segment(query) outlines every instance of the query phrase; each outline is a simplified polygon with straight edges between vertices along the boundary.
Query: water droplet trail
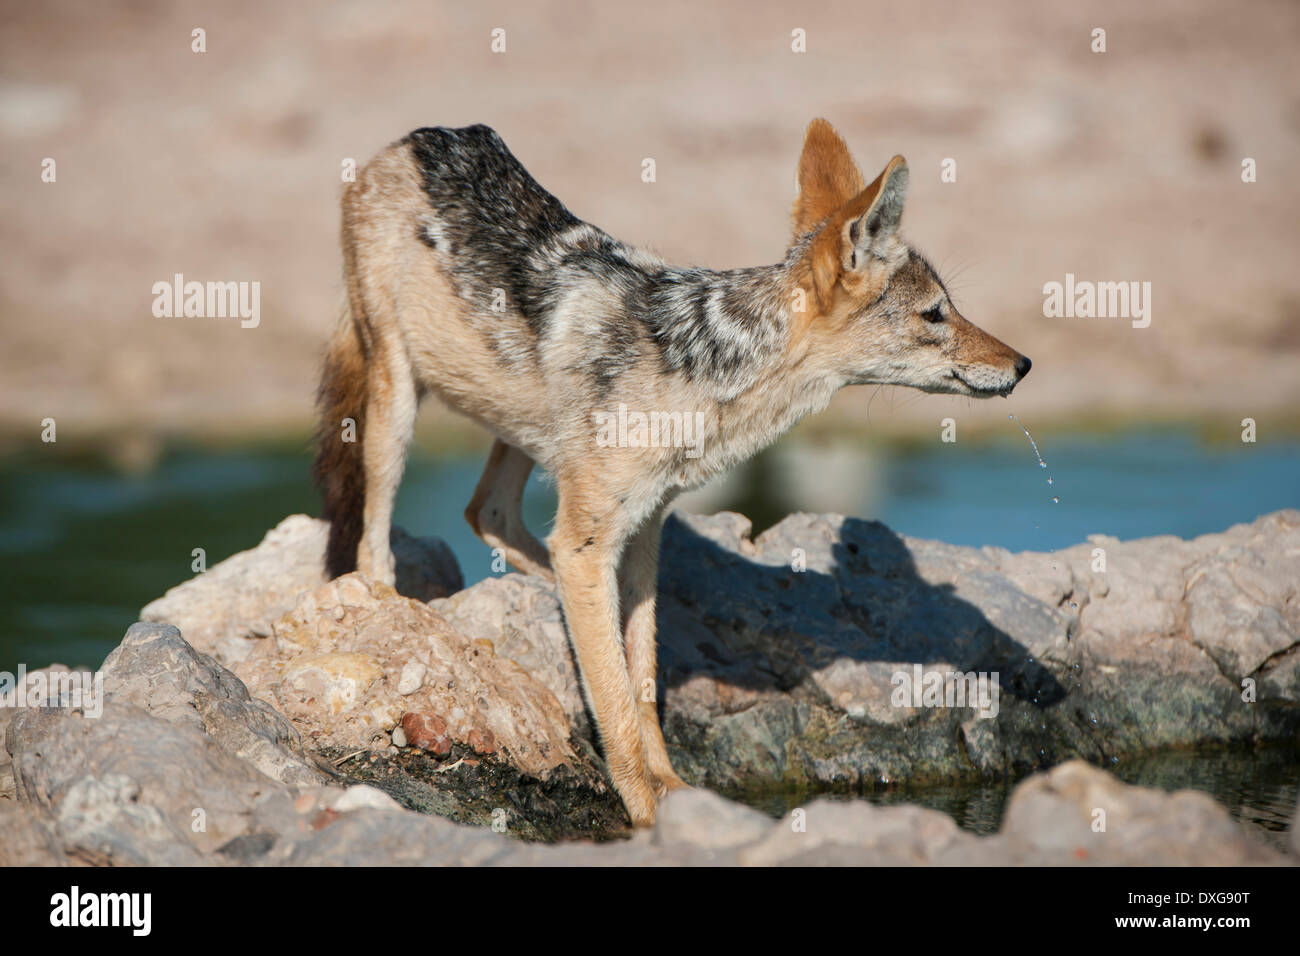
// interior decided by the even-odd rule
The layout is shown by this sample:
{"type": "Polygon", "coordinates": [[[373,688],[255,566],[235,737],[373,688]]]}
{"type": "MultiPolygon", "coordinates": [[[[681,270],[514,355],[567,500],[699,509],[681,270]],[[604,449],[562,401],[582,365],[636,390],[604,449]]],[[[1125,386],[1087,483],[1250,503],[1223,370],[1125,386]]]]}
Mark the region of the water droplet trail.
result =
{"type": "MultiPolygon", "coordinates": [[[[1047,468],[1047,463],[1043,458],[1035,441],[1027,429],[1014,413],[1008,415],[1009,420],[1013,420],[1026,436],[1031,446],[1038,461],[1039,466],[1042,470],[1047,468]]],[[[1050,475],[1047,480],[1048,485],[1054,485],[1054,480],[1050,475]]],[[[1059,503],[1059,496],[1053,496],[1051,499],[1053,503],[1059,503]]]]}

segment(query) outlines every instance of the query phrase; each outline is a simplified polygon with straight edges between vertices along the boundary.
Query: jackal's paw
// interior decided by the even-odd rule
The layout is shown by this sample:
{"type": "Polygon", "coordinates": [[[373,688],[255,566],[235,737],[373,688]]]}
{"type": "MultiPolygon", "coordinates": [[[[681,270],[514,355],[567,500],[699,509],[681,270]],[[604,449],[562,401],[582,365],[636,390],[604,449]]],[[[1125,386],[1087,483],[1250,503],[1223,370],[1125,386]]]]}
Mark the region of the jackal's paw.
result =
{"type": "Polygon", "coordinates": [[[640,828],[653,827],[655,823],[657,803],[655,791],[646,779],[630,785],[626,782],[618,783],[617,788],[634,826],[640,828]]]}
{"type": "Polygon", "coordinates": [[[690,789],[689,785],[674,773],[670,775],[652,775],[651,783],[657,798],[661,799],[674,790],[690,789]]]}
{"type": "Polygon", "coordinates": [[[395,559],[391,551],[374,557],[364,545],[359,550],[357,564],[357,571],[363,576],[377,583],[395,587],[395,559]]]}

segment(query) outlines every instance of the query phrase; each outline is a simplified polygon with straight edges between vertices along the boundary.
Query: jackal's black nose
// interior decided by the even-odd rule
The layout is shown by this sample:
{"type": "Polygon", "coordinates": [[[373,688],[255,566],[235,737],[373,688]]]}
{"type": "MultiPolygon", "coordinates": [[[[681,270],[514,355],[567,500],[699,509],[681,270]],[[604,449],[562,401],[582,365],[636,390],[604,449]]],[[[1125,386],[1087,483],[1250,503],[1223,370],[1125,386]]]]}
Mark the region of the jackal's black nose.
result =
{"type": "Polygon", "coordinates": [[[1021,379],[1029,372],[1032,366],[1031,360],[1027,357],[1021,356],[1016,364],[1016,370],[1018,378],[1021,379]]]}

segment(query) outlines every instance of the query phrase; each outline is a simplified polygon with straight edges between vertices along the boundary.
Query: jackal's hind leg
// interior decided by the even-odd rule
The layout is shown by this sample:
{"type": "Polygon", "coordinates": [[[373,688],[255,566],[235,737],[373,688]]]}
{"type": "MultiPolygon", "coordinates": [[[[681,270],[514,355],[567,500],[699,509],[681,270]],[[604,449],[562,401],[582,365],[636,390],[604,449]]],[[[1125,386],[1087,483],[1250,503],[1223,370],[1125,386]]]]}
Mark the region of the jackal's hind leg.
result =
{"type": "Polygon", "coordinates": [[[527,454],[497,438],[492,447],[485,468],[465,513],[465,518],[478,536],[491,547],[501,549],[509,563],[520,571],[554,582],[548,550],[527,528],[523,520],[521,506],[523,492],[534,462],[527,454]]]}
{"type": "Polygon", "coordinates": [[[390,546],[391,521],[395,497],[404,469],[415,421],[419,398],[411,370],[402,349],[390,346],[372,360],[368,373],[368,397],[362,439],[365,473],[364,529],[357,556],[357,570],[371,579],[392,586],[395,581],[395,562],[390,546]]]}

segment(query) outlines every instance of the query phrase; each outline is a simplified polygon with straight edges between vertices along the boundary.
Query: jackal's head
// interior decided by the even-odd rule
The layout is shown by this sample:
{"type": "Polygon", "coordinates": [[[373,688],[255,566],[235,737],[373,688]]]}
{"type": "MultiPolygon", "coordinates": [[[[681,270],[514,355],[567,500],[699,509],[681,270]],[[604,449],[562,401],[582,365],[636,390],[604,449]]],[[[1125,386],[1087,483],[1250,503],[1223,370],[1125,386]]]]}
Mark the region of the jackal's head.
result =
{"type": "Polygon", "coordinates": [[[817,355],[818,364],[843,376],[848,384],[896,384],[933,392],[986,397],[1008,394],[1030,369],[1030,360],[966,320],[954,307],[942,283],[928,263],[897,235],[908,184],[908,169],[902,156],[895,156],[873,183],[867,185],[841,137],[825,120],[816,119],[808,129],[798,172],[799,191],[792,212],[795,246],[794,283],[803,296],[795,292],[795,328],[796,337],[807,336],[805,347],[817,355]]]}

